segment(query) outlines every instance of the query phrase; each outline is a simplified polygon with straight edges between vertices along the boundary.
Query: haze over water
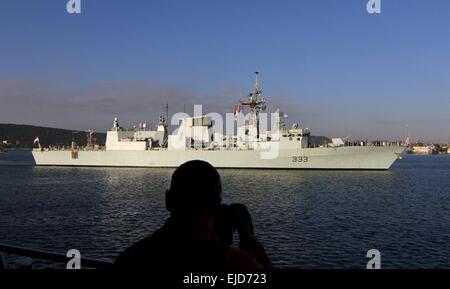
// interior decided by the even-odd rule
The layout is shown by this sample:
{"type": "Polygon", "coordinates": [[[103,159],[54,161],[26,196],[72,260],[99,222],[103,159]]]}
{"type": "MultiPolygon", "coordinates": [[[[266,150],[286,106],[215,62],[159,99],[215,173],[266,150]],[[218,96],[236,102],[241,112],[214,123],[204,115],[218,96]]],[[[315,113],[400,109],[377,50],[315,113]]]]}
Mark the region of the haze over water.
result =
{"type": "MultiPolygon", "coordinates": [[[[223,179],[224,193],[224,202],[242,202],[248,206],[252,216],[257,236],[264,244],[275,266],[279,268],[366,268],[366,251],[373,248],[381,251],[381,268],[450,268],[450,192],[450,156],[405,156],[403,160],[396,162],[390,171],[303,171],[281,170],[220,170],[223,179]]],[[[172,169],[34,167],[29,165],[14,166],[7,165],[27,158],[23,152],[11,152],[0,157],[0,242],[63,253],[72,248],[80,249],[82,256],[114,259],[118,253],[134,242],[150,234],[163,224],[168,215],[164,207],[164,192],[169,185],[172,169]]],[[[63,266],[41,262],[37,266],[63,266]]],[[[14,258],[8,256],[8,261],[13,265],[14,258]]]]}

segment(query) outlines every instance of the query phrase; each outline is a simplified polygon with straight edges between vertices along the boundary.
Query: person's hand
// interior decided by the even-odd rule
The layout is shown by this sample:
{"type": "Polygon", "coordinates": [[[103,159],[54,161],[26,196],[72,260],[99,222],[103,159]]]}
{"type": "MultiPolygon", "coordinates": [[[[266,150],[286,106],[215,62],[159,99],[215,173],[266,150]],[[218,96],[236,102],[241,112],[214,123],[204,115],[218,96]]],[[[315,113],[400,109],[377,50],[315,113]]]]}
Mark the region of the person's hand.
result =
{"type": "Polygon", "coordinates": [[[262,244],[258,241],[254,235],[253,226],[250,214],[246,206],[242,204],[231,204],[230,207],[234,213],[233,215],[235,218],[234,222],[236,226],[236,230],[238,231],[240,240],[239,247],[242,250],[247,252],[251,254],[260,265],[265,269],[272,269],[272,264],[262,244]]]}
{"type": "Polygon", "coordinates": [[[249,252],[255,259],[263,268],[264,269],[272,269],[272,264],[263,246],[256,238],[257,237],[252,236],[252,237],[240,241],[239,245],[240,249],[249,252]]]}

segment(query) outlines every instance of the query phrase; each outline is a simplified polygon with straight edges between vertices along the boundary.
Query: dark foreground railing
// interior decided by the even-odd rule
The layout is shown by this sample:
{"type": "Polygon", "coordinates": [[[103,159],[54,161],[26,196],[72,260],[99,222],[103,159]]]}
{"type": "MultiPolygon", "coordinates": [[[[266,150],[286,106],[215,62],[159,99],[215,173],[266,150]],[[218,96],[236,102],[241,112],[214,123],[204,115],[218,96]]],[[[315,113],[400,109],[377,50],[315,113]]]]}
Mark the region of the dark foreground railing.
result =
{"type": "MultiPolygon", "coordinates": [[[[37,259],[45,260],[63,263],[67,263],[71,259],[64,254],[56,253],[43,250],[38,250],[21,247],[4,244],[0,244],[0,252],[29,257],[37,259]]],[[[103,260],[95,259],[91,258],[81,257],[81,266],[86,268],[109,268],[112,266],[112,262],[108,260],[103,260]]],[[[0,255],[0,269],[5,269],[6,266],[1,254],[0,255]]]]}

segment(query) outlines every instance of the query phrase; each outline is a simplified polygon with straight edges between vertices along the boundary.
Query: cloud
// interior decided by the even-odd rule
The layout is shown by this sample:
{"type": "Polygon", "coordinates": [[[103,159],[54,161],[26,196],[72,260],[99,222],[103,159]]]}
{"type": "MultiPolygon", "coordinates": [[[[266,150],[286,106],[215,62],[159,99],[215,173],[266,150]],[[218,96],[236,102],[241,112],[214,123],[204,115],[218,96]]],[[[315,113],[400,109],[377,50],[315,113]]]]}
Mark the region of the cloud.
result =
{"type": "MultiPolygon", "coordinates": [[[[192,114],[194,104],[202,104],[204,113],[217,112],[223,115],[227,112],[232,112],[235,103],[247,95],[232,85],[223,85],[211,91],[196,91],[191,88],[170,84],[153,84],[134,82],[101,82],[90,85],[76,87],[72,84],[32,79],[0,78],[0,123],[28,124],[79,130],[93,129],[102,132],[107,130],[111,125],[114,117],[118,116],[122,126],[129,127],[143,121],[155,126],[160,115],[164,115],[166,103],[168,103],[170,114],[186,110],[187,114],[192,114]]],[[[268,110],[272,111],[278,108],[289,115],[288,125],[294,122],[299,122],[301,126],[311,128],[314,135],[324,135],[334,137],[350,136],[356,139],[395,139],[404,138],[405,126],[409,125],[411,133],[424,140],[447,142],[450,137],[448,133],[450,119],[436,115],[432,116],[428,114],[414,115],[403,112],[383,115],[365,111],[363,107],[337,107],[332,103],[325,103],[318,100],[303,102],[289,96],[273,95],[268,97],[268,110]]]]}
{"type": "Polygon", "coordinates": [[[187,114],[192,114],[194,104],[203,104],[203,112],[217,112],[223,114],[227,112],[232,112],[235,103],[240,97],[235,88],[227,84],[212,92],[199,92],[182,86],[139,83],[98,83],[85,87],[60,89],[62,85],[46,81],[39,81],[31,79],[0,79],[0,122],[7,123],[19,123],[85,130],[91,128],[102,132],[107,129],[115,116],[119,117],[123,126],[130,126],[144,121],[155,124],[159,116],[165,114],[165,107],[168,102],[170,114],[186,110],[187,114]]]}

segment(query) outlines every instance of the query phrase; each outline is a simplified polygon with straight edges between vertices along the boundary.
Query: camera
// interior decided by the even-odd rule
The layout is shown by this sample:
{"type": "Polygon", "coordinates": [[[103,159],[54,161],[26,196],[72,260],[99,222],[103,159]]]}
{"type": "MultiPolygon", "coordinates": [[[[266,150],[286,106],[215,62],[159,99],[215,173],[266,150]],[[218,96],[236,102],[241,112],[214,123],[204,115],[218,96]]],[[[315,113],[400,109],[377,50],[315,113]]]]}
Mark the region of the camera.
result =
{"type": "Polygon", "coordinates": [[[246,206],[242,204],[238,203],[234,203],[229,205],[224,204],[220,205],[217,211],[215,224],[214,227],[216,233],[219,237],[219,239],[224,246],[231,246],[233,243],[233,233],[237,232],[239,236],[239,245],[241,248],[246,246],[244,245],[253,239],[254,234],[252,221],[248,210],[246,206]]]}

